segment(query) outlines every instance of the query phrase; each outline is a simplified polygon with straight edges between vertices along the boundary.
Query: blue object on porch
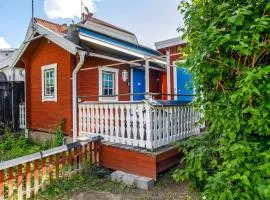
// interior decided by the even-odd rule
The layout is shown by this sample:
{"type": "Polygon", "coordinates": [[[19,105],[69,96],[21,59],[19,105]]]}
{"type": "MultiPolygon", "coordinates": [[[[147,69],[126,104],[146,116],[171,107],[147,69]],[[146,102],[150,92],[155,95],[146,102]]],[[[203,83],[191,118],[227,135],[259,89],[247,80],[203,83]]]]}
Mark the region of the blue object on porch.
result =
{"type": "Polygon", "coordinates": [[[177,68],[177,94],[180,95],[192,95],[190,96],[177,96],[177,100],[182,102],[184,103],[188,103],[192,102],[194,93],[194,88],[193,83],[192,74],[189,73],[186,68],[177,68]]]}
{"type": "MultiPolygon", "coordinates": [[[[133,68],[133,92],[131,93],[145,93],[145,71],[140,69],[133,68]]],[[[144,95],[134,95],[133,98],[134,101],[138,101],[146,99],[144,95]]]]}

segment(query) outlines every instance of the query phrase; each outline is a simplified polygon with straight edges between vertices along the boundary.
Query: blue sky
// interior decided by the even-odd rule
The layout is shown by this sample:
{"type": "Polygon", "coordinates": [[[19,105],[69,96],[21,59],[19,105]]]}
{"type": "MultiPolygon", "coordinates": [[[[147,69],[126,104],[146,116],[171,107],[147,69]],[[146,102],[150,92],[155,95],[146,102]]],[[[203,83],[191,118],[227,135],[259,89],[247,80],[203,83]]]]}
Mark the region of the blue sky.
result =
{"type": "MultiPolygon", "coordinates": [[[[95,17],[126,29],[136,34],[140,43],[153,48],[155,42],[175,37],[179,35],[176,30],[180,25],[183,26],[183,21],[177,9],[177,7],[179,0],[84,0],[84,4],[88,6],[89,10],[94,12],[95,17]]],[[[0,11],[0,19],[1,23],[0,34],[0,48],[7,47],[17,48],[23,40],[31,17],[31,0],[1,0],[0,11]]],[[[80,19],[74,16],[79,15],[80,0],[35,0],[35,16],[59,23],[71,23],[72,19],[76,22],[80,19]]]]}

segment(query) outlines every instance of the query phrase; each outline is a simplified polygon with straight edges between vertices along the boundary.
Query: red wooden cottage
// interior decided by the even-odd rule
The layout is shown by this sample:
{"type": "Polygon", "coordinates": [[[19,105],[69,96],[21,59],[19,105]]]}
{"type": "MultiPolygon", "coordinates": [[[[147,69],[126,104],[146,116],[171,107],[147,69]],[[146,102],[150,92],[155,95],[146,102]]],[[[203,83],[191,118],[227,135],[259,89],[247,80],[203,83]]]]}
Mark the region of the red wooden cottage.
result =
{"type": "Polygon", "coordinates": [[[12,66],[18,66],[25,69],[25,90],[26,95],[25,106],[20,109],[27,113],[20,116],[25,118],[25,128],[40,135],[47,132],[52,132],[61,121],[65,121],[64,132],[75,141],[98,135],[102,136],[104,140],[101,150],[101,163],[106,167],[155,178],[157,174],[178,162],[178,152],[169,144],[173,142],[199,132],[199,128],[194,126],[199,116],[190,105],[171,101],[161,101],[164,92],[170,94],[170,85],[174,85],[173,80],[166,83],[165,76],[170,81],[172,66],[170,59],[170,54],[164,51],[168,46],[162,48],[158,51],[139,44],[134,34],[88,15],[84,21],[69,26],[57,24],[42,19],[34,18],[30,24],[24,41],[14,57],[12,66]]]}

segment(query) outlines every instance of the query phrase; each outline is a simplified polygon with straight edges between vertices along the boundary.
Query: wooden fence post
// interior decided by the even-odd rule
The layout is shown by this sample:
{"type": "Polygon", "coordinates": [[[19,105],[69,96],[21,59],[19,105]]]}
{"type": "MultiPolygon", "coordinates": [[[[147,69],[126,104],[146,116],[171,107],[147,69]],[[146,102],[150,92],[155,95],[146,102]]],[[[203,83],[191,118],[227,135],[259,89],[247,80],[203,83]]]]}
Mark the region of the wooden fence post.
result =
{"type": "Polygon", "coordinates": [[[0,170],[0,200],[4,200],[4,170],[0,170]]]}

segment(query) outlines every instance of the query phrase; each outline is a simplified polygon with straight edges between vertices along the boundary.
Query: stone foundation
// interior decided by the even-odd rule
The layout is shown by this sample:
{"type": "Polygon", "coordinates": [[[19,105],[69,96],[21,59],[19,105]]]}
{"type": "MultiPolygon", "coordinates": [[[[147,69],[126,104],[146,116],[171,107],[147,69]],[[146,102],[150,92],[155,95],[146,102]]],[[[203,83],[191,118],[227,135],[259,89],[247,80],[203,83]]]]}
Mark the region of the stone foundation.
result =
{"type": "MultiPolygon", "coordinates": [[[[47,141],[49,141],[53,143],[55,140],[55,134],[53,133],[44,132],[36,131],[30,131],[29,134],[30,137],[34,142],[39,143],[43,143],[47,141]]],[[[66,142],[67,144],[72,143],[72,138],[73,137],[65,136],[66,138],[66,142]]]]}

